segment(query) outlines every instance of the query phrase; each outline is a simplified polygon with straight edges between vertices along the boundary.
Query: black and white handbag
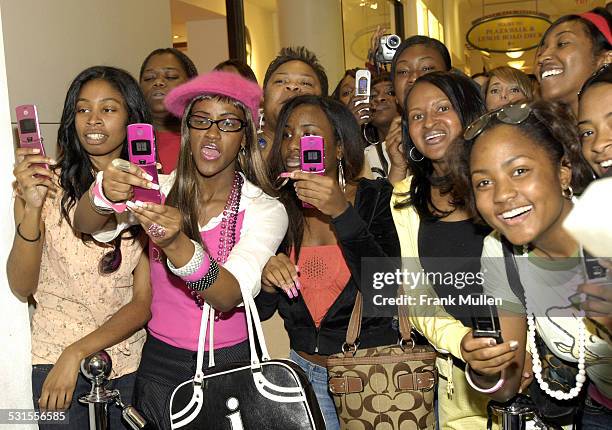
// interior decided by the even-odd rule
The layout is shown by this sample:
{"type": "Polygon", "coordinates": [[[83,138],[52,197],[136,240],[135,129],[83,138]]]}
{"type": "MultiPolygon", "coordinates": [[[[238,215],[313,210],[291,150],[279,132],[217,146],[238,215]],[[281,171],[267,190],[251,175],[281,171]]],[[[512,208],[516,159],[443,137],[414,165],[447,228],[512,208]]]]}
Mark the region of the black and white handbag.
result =
{"type": "Polygon", "coordinates": [[[206,303],[204,304],[198,344],[196,372],[194,378],[184,382],[177,387],[172,394],[170,404],[171,429],[241,430],[264,429],[268,430],[281,429],[286,430],[309,429],[324,430],[325,426],[313,389],[302,369],[295,363],[289,360],[271,360],[267,349],[259,316],[251,293],[242,292],[248,331],[251,362],[234,363],[215,367],[213,342],[214,336],[214,310],[206,303]],[[207,369],[203,369],[204,347],[207,330],[209,330],[209,364],[207,369]],[[263,357],[259,359],[255,345],[256,337],[263,357]]]}

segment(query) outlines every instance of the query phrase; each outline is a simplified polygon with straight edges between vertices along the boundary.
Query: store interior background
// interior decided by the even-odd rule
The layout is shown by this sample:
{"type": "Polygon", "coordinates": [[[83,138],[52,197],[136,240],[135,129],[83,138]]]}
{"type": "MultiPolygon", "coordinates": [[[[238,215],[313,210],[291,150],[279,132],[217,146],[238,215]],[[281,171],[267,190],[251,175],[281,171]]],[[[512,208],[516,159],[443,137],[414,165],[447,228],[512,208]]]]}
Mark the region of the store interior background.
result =
{"type": "MultiPolygon", "coordinates": [[[[84,68],[97,64],[118,66],[127,70],[137,77],[142,60],[154,49],[173,45],[186,52],[195,62],[200,72],[205,72],[229,57],[225,0],[28,0],[0,0],[6,79],[1,86],[8,89],[8,107],[0,112],[8,120],[9,111],[14,124],[13,106],[28,103],[37,103],[48,155],[55,156],[57,130],[66,91],[71,80],[84,68]]],[[[303,45],[316,52],[328,73],[332,90],[346,68],[364,66],[371,33],[380,25],[394,31],[394,0],[244,0],[244,13],[247,32],[247,58],[261,84],[267,66],[282,46],[303,45]]],[[[552,21],[565,14],[582,12],[605,4],[605,0],[402,0],[405,35],[423,34],[440,39],[450,50],[454,66],[469,74],[507,64],[520,68],[529,74],[533,71],[534,49],[510,56],[504,53],[486,53],[467,46],[465,37],[473,22],[483,16],[505,11],[527,11],[543,13],[552,21]]],[[[281,355],[288,349],[281,323],[277,320],[267,324],[276,355],[281,355]]],[[[12,218],[8,204],[4,233],[12,240],[12,218]]],[[[7,127],[2,129],[7,137],[16,132],[7,127]]],[[[12,154],[7,172],[11,172],[12,154]]]]}

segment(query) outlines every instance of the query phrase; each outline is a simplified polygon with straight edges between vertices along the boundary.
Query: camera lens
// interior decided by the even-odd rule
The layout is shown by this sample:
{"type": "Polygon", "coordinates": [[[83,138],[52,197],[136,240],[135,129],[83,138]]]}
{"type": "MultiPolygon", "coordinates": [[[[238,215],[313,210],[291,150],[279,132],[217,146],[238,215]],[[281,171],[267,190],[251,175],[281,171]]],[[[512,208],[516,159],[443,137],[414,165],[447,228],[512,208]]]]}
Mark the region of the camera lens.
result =
{"type": "Polygon", "coordinates": [[[397,49],[401,42],[401,39],[396,35],[390,35],[387,39],[387,46],[392,49],[397,49]]]}

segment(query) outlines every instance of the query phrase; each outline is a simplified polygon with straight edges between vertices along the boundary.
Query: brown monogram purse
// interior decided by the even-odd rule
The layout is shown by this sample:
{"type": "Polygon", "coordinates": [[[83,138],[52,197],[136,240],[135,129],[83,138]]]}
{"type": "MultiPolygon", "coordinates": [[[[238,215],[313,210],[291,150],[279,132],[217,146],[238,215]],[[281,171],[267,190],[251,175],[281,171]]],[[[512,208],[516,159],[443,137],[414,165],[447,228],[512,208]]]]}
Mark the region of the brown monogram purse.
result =
{"type": "Polygon", "coordinates": [[[435,429],[434,398],[438,375],[435,365],[436,351],[430,346],[416,346],[411,336],[410,324],[405,308],[399,307],[399,323],[401,338],[399,344],[363,349],[359,349],[357,341],[361,330],[362,308],[362,294],[358,292],[349,323],[343,352],[328,357],[327,367],[329,374],[329,388],[332,394],[342,429],[350,430],[357,429],[373,430],[378,428],[391,429],[435,429]]]}

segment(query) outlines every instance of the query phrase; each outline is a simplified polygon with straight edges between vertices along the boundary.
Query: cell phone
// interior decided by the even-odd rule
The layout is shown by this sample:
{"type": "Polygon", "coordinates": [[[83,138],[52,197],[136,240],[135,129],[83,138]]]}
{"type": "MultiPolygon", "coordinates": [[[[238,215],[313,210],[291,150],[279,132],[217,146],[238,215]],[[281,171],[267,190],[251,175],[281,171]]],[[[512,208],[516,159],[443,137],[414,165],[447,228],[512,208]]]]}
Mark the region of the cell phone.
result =
{"type": "Polygon", "coordinates": [[[490,302],[485,295],[475,294],[474,293],[472,303],[479,303],[476,313],[471,316],[473,330],[472,334],[474,338],[491,338],[495,339],[497,344],[503,343],[498,315],[496,306],[488,304],[490,302]]]}
{"type": "MultiPolygon", "coordinates": [[[[127,132],[129,161],[141,168],[153,178],[152,183],[159,184],[156,162],[156,150],[153,126],[149,124],[139,123],[127,125],[127,132]]],[[[161,194],[159,190],[138,187],[134,187],[134,194],[133,201],[151,202],[152,203],[161,204],[161,194]]]]}
{"type": "MultiPolygon", "coordinates": [[[[40,125],[36,106],[32,104],[28,104],[26,105],[21,105],[16,107],[16,112],[17,126],[19,138],[19,146],[22,148],[32,148],[40,150],[40,155],[45,156],[45,151],[43,142],[43,138],[40,131],[40,125]]],[[[38,163],[34,165],[49,169],[48,164],[38,163]]]]}
{"type": "Polygon", "coordinates": [[[607,269],[599,263],[598,259],[590,254],[585,250],[583,250],[583,256],[584,254],[583,263],[586,283],[608,282],[607,269]]]}
{"type": "Polygon", "coordinates": [[[355,95],[359,97],[367,97],[367,100],[360,100],[355,102],[355,106],[364,103],[368,103],[369,101],[371,85],[371,74],[369,70],[365,69],[361,69],[356,72],[355,82],[356,87],[355,91],[355,95]]]}
{"type": "MultiPolygon", "coordinates": [[[[307,136],[303,136],[300,140],[300,167],[303,172],[315,173],[319,175],[324,175],[325,171],[325,162],[324,139],[320,136],[311,135],[307,136]]],[[[304,202],[301,204],[306,208],[312,208],[313,206],[304,202]]]]}

